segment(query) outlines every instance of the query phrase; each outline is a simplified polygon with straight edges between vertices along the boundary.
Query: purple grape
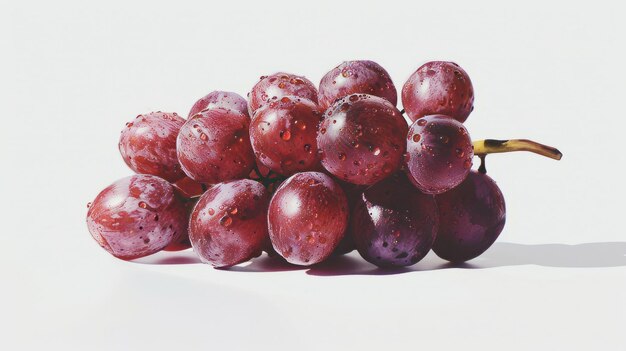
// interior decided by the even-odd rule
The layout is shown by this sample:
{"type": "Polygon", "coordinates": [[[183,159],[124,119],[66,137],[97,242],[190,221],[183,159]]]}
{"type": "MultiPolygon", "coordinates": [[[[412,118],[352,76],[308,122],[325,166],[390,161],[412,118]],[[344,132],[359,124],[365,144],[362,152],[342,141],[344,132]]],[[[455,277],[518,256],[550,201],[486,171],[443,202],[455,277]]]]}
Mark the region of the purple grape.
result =
{"type": "Polygon", "coordinates": [[[388,101],[379,97],[364,94],[360,95],[354,94],[336,101],[325,113],[317,139],[317,144],[322,153],[322,164],[326,170],[341,180],[355,184],[364,185],[371,185],[387,177],[397,171],[400,167],[406,144],[405,139],[408,127],[400,112],[388,101]]]}
{"type": "Polygon", "coordinates": [[[348,220],[348,207],[346,197],[340,186],[327,175],[319,172],[306,172],[295,174],[282,183],[275,193],[269,205],[268,218],[270,239],[275,250],[290,263],[301,265],[310,265],[321,262],[331,254],[342,238],[346,229],[348,220]]]}
{"type": "Polygon", "coordinates": [[[280,72],[267,76],[262,76],[259,81],[254,86],[248,96],[248,104],[249,114],[252,118],[257,109],[271,101],[275,101],[285,96],[295,96],[307,99],[317,104],[317,89],[313,83],[304,77],[286,73],[280,72]]]}
{"type": "Polygon", "coordinates": [[[413,121],[428,115],[439,114],[447,115],[461,122],[465,121],[473,109],[474,93],[471,81],[467,73],[454,62],[433,61],[423,65],[409,77],[402,90],[402,98],[403,106],[409,118],[413,121]]]}
{"type": "Polygon", "coordinates": [[[186,175],[197,182],[212,184],[246,177],[254,167],[255,161],[249,137],[249,118],[240,112],[222,108],[218,108],[202,111],[186,122],[181,129],[177,139],[177,151],[179,161],[186,175]]]}
{"type": "Polygon", "coordinates": [[[186,121],[175,113],[153,112],[137,116],[135,120],[126,124],[126,128],[122,131],[119,142],[119,150],[126,164],[136,173],[156,175],[173,183],[185,176],[181,168],[176,153],[176,139],[180,129],[186,121]]]}
{"type": "Polygon", "coordinates": [[[309,100],[291,96],[285,96],[277,101],[273,101],[257,110],[250,127],[250,135],[253,149],[259,162],[274,172],[287,176],[298,172],[316,170],[320,170],[321,168],[316,139],[318,127],[322,115],[317,106],[309,100]]]}
{"type": "Polygon", "coordinates": [[[247,116],[248,116],[248,112],[247,101],[242,97],[234,92],[218,91],[214,91],[200,99],[194,104],[189,113],[188,118],[192,117],[203,110],[208,109],[220,108],[225,108],[237,111],[247,116]]]}
{"type": "Polygon", "coordinates": [[[413,123],[409,129],[407,146],[406,163],[406,169],[410,179],[422,192],[430,194],[440,194],[453,188],[462,182],[470,171],[472,165],[473,149],[471,140],[466,128],[459,122],[447,116],[441,115],[434,115],[421,118],[413,123]]]}
{"type": "Polygon", "coordinates": [[[357,61],[346,61],[331,70],[321,79],[318,98],[320,107],[325,110],[338,99],[353,94],[367,94],[377,96],[385,99],[395,106],[397,103],[397,91],[389,75],[385,69],[375,62],[366,60],[359,60],[357,61]]]}
{"type": "Polygon", "coordinates": [[[161,178],[150,175],[134,175],[119,180],[103,190],[90,205],[87,215],[87,225],[92,236],[104,249],[116,257],[127,260],[143,257],[157,252],[174,242],[187,235],[187,226],[188,220],[187,211],[182,200],[177,197],[171,184],[161,178]]]}
{"type": "Polygon", "coordinates": [[[504,227],[506,218],[506,211],[504,198],[502,192],[493,180],[485,174],[472,171],[460,185],[453,189],[436,197],[441,222],[433,250],[439,257],[452,262],[463,262],[477,257],[487,250],[496,240],[504,227]]]}
{"type": "Polygon", "coordinates": [[[395,267],[412,265],[424,258],[431,248],[436,235],[439,221],[435,200],[433,196],[422,193],[413,187],[402,173],[398,173],[366,189],[353,210],[351,220],[356,248],[364,259],[380,267],[395,267]]]}
{"type": "Polygon", "coordinates": [[[269,200],[269,194],[262,184],[252,180],[242,179],[213,185],[203,194],[191,214],[189,230],[189,236],[194,250],[203,262],[219,267],[231,266],[248,260],[261,254],[268,237],[267,224],[267,212],[269,200]]]}

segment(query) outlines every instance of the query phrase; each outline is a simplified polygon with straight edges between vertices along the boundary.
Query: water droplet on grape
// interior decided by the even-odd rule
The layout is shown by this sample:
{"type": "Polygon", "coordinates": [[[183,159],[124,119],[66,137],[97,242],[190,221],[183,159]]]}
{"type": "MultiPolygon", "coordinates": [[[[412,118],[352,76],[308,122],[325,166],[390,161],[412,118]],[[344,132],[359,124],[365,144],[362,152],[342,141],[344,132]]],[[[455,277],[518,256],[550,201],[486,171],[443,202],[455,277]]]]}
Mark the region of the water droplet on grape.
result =
{"type": "Polygon", "coordinates": [[[281,131],[280,134],[281,139],[285,141],[289,141],[291,138],[291,134],[289,130],[284,130],[286,131],[281,131]]]}
{"type": "Polygon", "coordinates": [[[87,208],[90,208],[92,205],[92,203],[90,202],[87,203],[87,208]]]}
{"type": "Polygon", "coordinates": [[[321,134],[325,134],[326,132],[326,128],[321,128],[320,132],[321,134]]]}
{"type": "Polygon", "coordinates": [[[462,158],[466,155],[465,154],[463,150],[459,148],[456,148],[455,150],[457,157],[462,158]]]}
{"type": "Polygon", "coordinates": [[[358,100],[359,99],[358,95],[352,95],[349,97],[349,101],[354,102],[358,100]]]}
{"type": "Polygon", "coordinates": [[[285,96],[286,97],[283,97],[281,98],[281,102],[286,103],[290,102],[291,101],[290,98],[285,96]]]}
{"type": "Polygon", "coordinates": [[[380,154],[381,150],[379,147],[375,147],[371,150],[374,155],[377,156],[380,154]]]}
{"type": "Polygon", "coordinates": [[[139,202],[138,206],[141,208],[145,209],[147,208],[147,204],[145,202],[141,201],[142,202],[139,202]]]}
{"type": "Polygon", "coordinates": [[[465,169],[469,169],[472,165],[471,159],[467,159],[465,160],[463,165],[465,169]]]}
{"type": "Polygon", "coordinates": [[[278,87],[282,89],[286,87],[284,86],[286,86],[284,82],[280,82],[278,85],[278,87]]]}
{"type": "Polygon", "coordinates": [[[304,150],[309,153],[311,152],[311,145],[309,144],[305,144],[304,146],[304,150]]]}
{"type": "Polygon", "coordinates": [[[219,224],[226,227],[230,226],[232,223],[232,218],[226,215],[227,216],[223,216],[219,221],[219,224]]]}
{"type": "Polygon", "coordinates": [[[448,137],[444,135],[443,135],[439,137],[440,141],[445,144],[447,144],[449,141],[449,137],[448,137]]]}
{"type": "Polygon", "coordinates": [[[343,161],[347,158],[346,157],[345,153],[339,153],[338,156],[339,160],[343,161]]]}
{"type": "Polygon", "coordinates": [[[150,242],[150,239],[146,237],[147,238],[143,239],[143,241],[146,245],[147,244],[150,242]]]}
{"type": "Polygon", "coordinates": [[[315,243],[315,239],[313,235],[307,235],[306,238],[307,243],[312,244],[314,244],[315,243]]]}
{"type": "Polygon", "coordinates": [[[424,119],[421,119],[417,122],[418,126],[425,126],[427,123],[428,122],[424,119]]]}
{"type": "Polygon", "coordinates": [[[412,139],[413,139],[414,142],[419,142],[421,138],[421,135],[419,134],[415,134],[412,139]]]}
{"type": "Polygon", "coordinates": [[[208,139],[207,135],[205,133],[201,133],[200,135],[200,139],[204,141],[207,141],[208,139]]]}
{"type": "Polygon", "coordinates": [[[228,212],[232,215],[236,215],[238,212],[238,207],[237,209],[236,207],[232,209],[228,212]]]}

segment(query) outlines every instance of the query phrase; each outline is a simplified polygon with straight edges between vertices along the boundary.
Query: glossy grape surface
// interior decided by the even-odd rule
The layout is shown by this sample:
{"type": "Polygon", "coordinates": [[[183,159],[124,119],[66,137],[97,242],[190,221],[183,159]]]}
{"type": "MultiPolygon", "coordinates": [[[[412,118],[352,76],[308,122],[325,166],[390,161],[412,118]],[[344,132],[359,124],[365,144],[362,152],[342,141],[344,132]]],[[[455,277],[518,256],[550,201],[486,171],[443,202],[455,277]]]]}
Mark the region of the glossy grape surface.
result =
{"type": "Polygon", "coordinates": [[[473,151],[472,143],[466,128],[459,122],[449,117],[441,115],[430,115],[422,118],[413,123],[408,131],[407,153],[405,157],[406,165],[406,170],[410,180],[423,192],[430,194],[440,194],[453,188],[462,182],[470,171],[472,165],[473,151]]]}
{"type": "Polygon", "coordinates": [[[137,116],[135,120],[126,124],[126,128],[122,131],[119,141],[119,149],[125,163],[136,173],[155,175],[172,182],[182,178],[184,174],[179,164],[176,153],[176,139],[180,129],[186,121],[175,113],[153,112],[137,116]]]}
{"type": "Polygon", "coordinates": [[[397,103],[397,91],[389,75],[385,69],[375,62],[366,60],[360,60],[356,61],[345,61],[330,71],[322,78],[320,83],[318,99],[320,107],[325,110],[338,99],[353,94],[367,94],[377,96],[385,99],[395,106],[397,103]]]}
{"type": "Polygon", "coordinates": [[[175,194],[174,188],[166,181],[161,178],[150,175],[134,175],[119,180],[104,189],[90,205],[87,215],[87,225],[92,236],[99,244],[103,248],[114,256],[127,260],[146,256],[157,252],[164,248],[177,239],[186,235],[188,220],[187,211],[184,204],[175,194]]]}
{"type": "Polygon", "coordinates": [[[260,80],[254,86],[248,96],[248,107],[250,116],[253,117],[257,109],[271,101],[276,101],[285,96],[295,96],[307,99],[317,104],[318,92],[314,84],[309,80],[304,77],[286,73],[280,72],[267,76],[262,76],[260,80]]]}
{"type": "Polygon", "coordinates": [[[413,187],[401,172],[368,188],[357,202],[351,217],[354,238],[357,249],[364,259],[380,267],[408,266],[420,261],[430,250],[436,235],[439,221],[437,207],[433,196],[422,193],[413,187]]]}
{"type": "Polygon", "coordinates": [[[404,119],[396,107],[386,100],[379,97],[362,94],[353,94],[336,101],[325,113],[317,138],[318,146],[322,153],[322,164],[326,170],[343,181],[363,185],[371,185],[389,176],[399,169],[406,146],[406,138],[408,127],[404,119]]]}
{"type": "Polygon", "coordinates": [[[202,111],[186,122],[181,129],[177,139],[177,149],[179,161],[185,174],[194,180],[201,183],[217,183],[246,177],[254,167],[255,161],[249,137],[249,117],[239,112],[221,108],[202,111]]]}
{"type": "Polygon", "coordinates": [[[185,199],[189,199],[191,198],[200,196],[206,190],[206,186],[186,176],[172,184],[177,192],[178,195],[185,199]]]}
{"type": "Polygon", "coordinates": [[[252,180],[243,179],[223,183],[215,184],[203,194],[191,214],[189,230],[189,235],[194,251],[204,262],[217,267],[231,266],[243,262],[260,255],[268,236],[267,227],[267,212],[269,200],[269,194],[262,184],[252,180]]]}
{"type": "Polygon", "coordinates": [[[322,261],[330,255],[337,246],[343,236],[347,226],[348,216],[348,207],[346,197],[340,186],[327,175],[317,172],[305,172],[295,174],[282,183],[275,193],[270,203],[268,215],[269,233],[274,249],[289,262],[298,265],[311,265],[322,261]]]}
{"type": "Polygon", "coordinates": [[[287,176],[297,172],[321,169],[316,139],[318,127],[322,114],[314,103],[309,100],[291,96],[285,96],[280,99],[262,107],[256,113],[251,123],[250,130],[250,135],[253,149],[259,162],[273,171],[287,176]]]}
{"type": "Polygon", "coordinates": [[[219,91],[214,91],[199,99],[192,107],[188,115],[188,119],[192,117],[203,110],[207,109],[224,108],[231,109],[240,112],[248,117],[248,112],[247,101],[241,96],[233,92],[219,91]]]}
{"type": "Polygon", "coordinates": [[[465,180],[457,187],[443,194],[436,196],[441,222],[433,250],[439,257],[452,262],[463,262],[477,257],[487,250],[495,241],[503,229],[506,218],[506,209],[503,194],[497,185],[489,176],[472,170],[465,180]]]}
{"type": "Polygon", "coordinates": [[[472,83],[467,73],[454,62],[434,61],[423,65],[409,77],[402,90],[402,98],[403,106],[409,118],[414,121],[426,115],[443,114],[454,118],[460,122],[464,122],[473,110],[474,94],[472,83]]]}

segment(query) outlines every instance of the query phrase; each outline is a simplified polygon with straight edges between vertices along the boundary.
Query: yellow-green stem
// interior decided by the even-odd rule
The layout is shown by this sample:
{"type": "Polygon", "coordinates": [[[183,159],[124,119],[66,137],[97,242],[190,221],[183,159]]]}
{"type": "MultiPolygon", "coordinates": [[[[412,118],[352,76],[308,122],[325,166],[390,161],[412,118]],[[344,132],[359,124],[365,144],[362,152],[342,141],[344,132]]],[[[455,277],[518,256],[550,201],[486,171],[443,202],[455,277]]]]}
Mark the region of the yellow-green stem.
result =
{"type": "Polygon", "coordinates": [[[494,139],[484,139],[484,140],[473,141],[474,155],[479,156],[495,153],[501,153],[519,151],[528,151],[557,160],[562,159],[562,153],[556,148],[538,143],[530,140],[522,139],[496,140],[494,139]]]}

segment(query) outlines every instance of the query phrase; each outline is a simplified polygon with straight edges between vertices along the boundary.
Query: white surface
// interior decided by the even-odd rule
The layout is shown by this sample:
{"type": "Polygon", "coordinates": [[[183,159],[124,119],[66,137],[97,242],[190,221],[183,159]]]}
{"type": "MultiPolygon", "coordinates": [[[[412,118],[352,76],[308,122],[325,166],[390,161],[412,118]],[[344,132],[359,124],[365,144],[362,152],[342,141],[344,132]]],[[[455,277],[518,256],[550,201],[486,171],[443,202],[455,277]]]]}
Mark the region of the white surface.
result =
{"type": "Polygon", "coordinates": [[[2,239],[0,306],[0,349],[136,350],[365,349],[491,349],[625,350],[626,234],[624,229],[625,91],[624,7],[617,2],[525,1],[510,5],[487,2],[322,2],[246,3],[225,1],[166,6],[155,3],[42,1],[0,4],[0,91],[2,111],[0,130],[2,239]],[[153,110],[176,111],[184,116],[196,99],[214,89],[237,91],[244,96],[259,76],[281,70],[302,74],[315,81],[342,60],[361,58],[376,60],[390,72],[398,88],[421,63],[433,59],[455,60],[470,73],[476,92],[476,109],[466,123],[474,139],[524,137],[558,146],[565,155],[561,163],[527,154],[493,155],[487,167],[504,192],[508,209],[507,224],[497,244],[468,267],[439,269],[443,263],[432,255],[406,272],[387,276],[353,255],[325,267],[283,271],[264,258],[228,272],[195,263],[191,252],[143,260],[165,264],[126,263],[112,258],[92,241],[84,222],[86,206],[104,186],[130,173],[116,150],[120,129],[137,114],[153,110]]]}

